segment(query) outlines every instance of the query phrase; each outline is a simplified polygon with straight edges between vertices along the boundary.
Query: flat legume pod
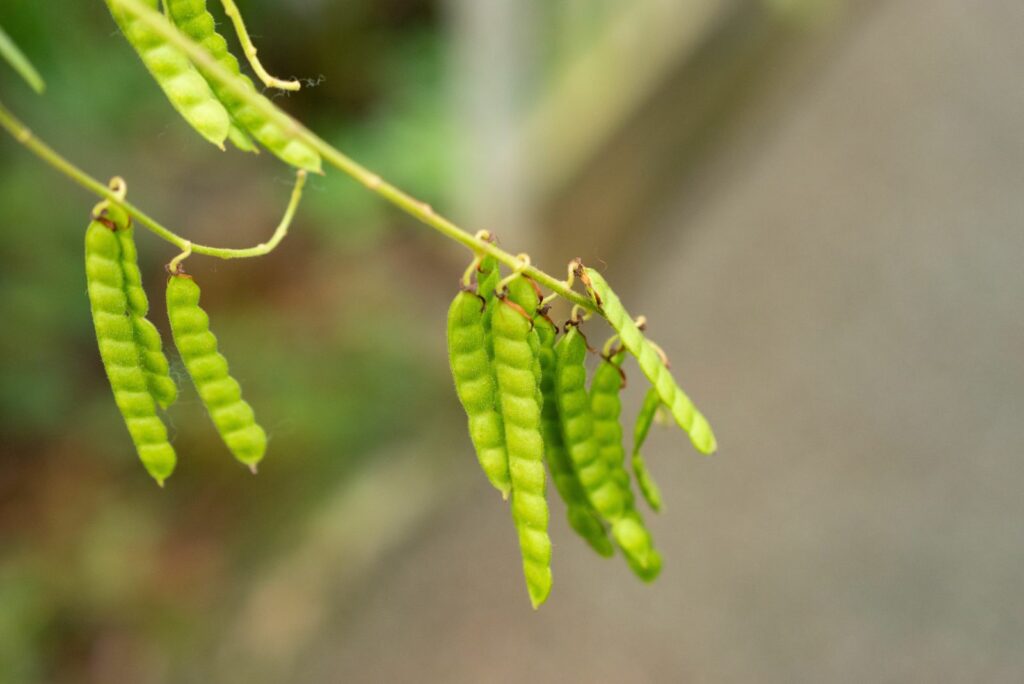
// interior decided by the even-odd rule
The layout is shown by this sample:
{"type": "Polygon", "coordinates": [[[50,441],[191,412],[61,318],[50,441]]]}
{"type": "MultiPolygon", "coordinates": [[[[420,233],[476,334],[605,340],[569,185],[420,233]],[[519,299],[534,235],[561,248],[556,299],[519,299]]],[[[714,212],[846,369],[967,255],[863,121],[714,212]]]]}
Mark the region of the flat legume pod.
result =
{"type": "Polygon", "coordinates": [[[678,385],[656,349],[645,337],[601,275],[592,268],[586,268],[585,273],[589,293],[602,310],[606,318],[619,335],[623,344],[637,359],[643,373],[657,390],[662,401],[669,409],[679,426],[687,432],[695,448],[702,453],[711,454],[717,449],[717,442],[708,422],[678,385]]]}
{"type": "Polygon", "coordinates": [[[554,349],[557,333],[556,325],[541,314],[534,319],[540,342],[539,356],[542,373],[541,389],[543,398],[542,409],[542,430],[545,456],[555,485],[567,508],[567,517],[571,527],[601,556],[609,557],[615,553],[600,517],[588,500],[576,475],[562,436],[556,389],[556,362],[554,349]]]}
{"type": "Polygon", "coordinates": [[[158,415],[155,401],[149,387],[130,313],[125,274],[123,270],[121,244],[115,232],[128,226],[127,216],[119,209],[111,206],[104,221],[93,220],[87,228],[85,242],[85,262],[90,306],[101,358],[117,404],[141,461],[148,472],[161,486],[175,469],[176,455],[169,442],[166,427],[158,415]]]}
{"type": "Polygon", "coordinates": [[[654,554],[653,541],[640,513],[636,510],[628,471],[625,467],[625,450],[623,444],[623,433],[620,423],[621,407],[620,392],[624,384],[624,378],[619,368],[626,353],[620,352],[602,360],[591,381],[590,400],[594,423],[594,438],[598,447],[599,456],[606,464],[610,475],[621,491],[624,503],[622,516],[612,522],[612,534],[630,561],[630,565],[642,579],[649,581],[655,578],[658,572],[651,573],[651,559],[654,554]]]}
{"type": "MultiPolygon", "coordinates": [[[[270,120],[227,87],[213,74],[199,67],[200,71],[235,122],[280,159],[293,166],[319,173],[322,166],[320,155],[305,143],[290,137],[277,123],[270,120]]],[[[184,33],[207,49],[220,65],[243,83],[253,96],[263,98],[256,90],[251,80],[241,72],[237,58],[230,53],[226,40],[216,29],[215,21],[207,8],[206,0],[168,0],[167,6],[173,21],[184,33]]]]}
{"type": "MultiPolygon", "coordinates": [[[[206,139],[222,149],[230,127],[230,118],[226,109],[214,94],[209,85],[184,54],[164,40],[144,24],[122,10],[111,0],[105,0],[116,23],[173,105],[190,125],[206,139]]],[[[141,0],[146,6],[156,10],[159,0],[141,0]]]]}
{"type": "Polygon", "coordinates": [[[460,291],[449,308],[447,331],[449,359],[457,394],[467,414],[469,432],[480,466],[491,483],[506,499],[511,491],[511,486],[503,423],[498,407],[495,373],[489,354],[483,319],[484,313],[484,299],[469,291],[460,291]]]}
{"type": "Polygon", "coordinates": [[[601,455],[594,434],[594,420],[586,387],[586,372],[585,361],[587,350],[586,340],[576,326],[572,326],[555,345],[556,370],[555,375],[555,388],[564,444],[578,479],[589,502],[605,521],[613,522],[623,517],[625,510],[625,498],[622,491],[601,455]]]}
{"type": "Polygon", "coordinates": [[[500,406],[504,426],[511,484],[512,515],[518,531],[525,578],[532,605],[536,608],[547,599],[551,587],[551,544],[547,529],[549,513],[545,496],[544,446],[541,429],[540,363],[538,357],[539,341],[531,323],[538,300],[531,284],[524,277],[517,277],[510,283],[508,296],[500,300],[494,311],[492,325],[495,364],[500,406]]]}
{"type": "Polygon", "coordinates": [[[656,389],[652,387],[647,394],[637,417],[634,430],[634,441],[631,459],[634,474],[641,492],[650,507],[658,513],[662,508],[662,497],[659,488],[651,475],[641,454],[641,448],[648,434],[658,409],[661,405],[661,400],[656,389]]]}
{"type": "Polygon", "coordinates": [[[240,384],[229,374],[228,364],[224,356],[218,352],[217,339],[209,328],[209,318],[200,306],[200,288],[190,276],[180,274],[169,277],[167,289],[167,307],[174,343],[218,432],[235,458],[255,471],[257,463],[263,458],[267,444],[266,432],[256,423],[253,409],[242,397],[240,384]]]}
{"type": "Polygon", "coordinates": [[[138,265],[138,257],[134,239],[134,230],[130,224],[123,229],[118,229],[115,233],[119,241],[121,249],[121,264],[125,279],[125,288],[129,309],[129,313],[140,350],[140,358],[146,376],[147,384],[155,401],[165,409],[177,399],[177,385],[170,376],[168,360],[163,351],[161,337],[156,327],[147,317],[149,306],[149,301],[142,284],[141,272],[138,265]]]}

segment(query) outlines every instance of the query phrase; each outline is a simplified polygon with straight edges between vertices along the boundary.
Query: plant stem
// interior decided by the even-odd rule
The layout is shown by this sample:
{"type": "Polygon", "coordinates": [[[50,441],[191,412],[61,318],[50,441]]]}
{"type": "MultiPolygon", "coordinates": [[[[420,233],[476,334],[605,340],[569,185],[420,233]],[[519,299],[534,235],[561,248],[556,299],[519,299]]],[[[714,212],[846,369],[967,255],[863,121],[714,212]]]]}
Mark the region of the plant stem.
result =
{"type": "Polygon", "coordinates": [[[293,80],[288,81],[279,79],[268,73],[257,57],[257,50],[250,37],[240,12],[235,4],[234,0],[221,0],[225,13],[232,22],[244,53],[251,67],[263,83],[268,87],[289,91],[298,91],[302,87],[298,80],[293,80]]]}
{"type": "MultiPolygon", "coordinates": [[[[519,271],[574,305],[600,315],[601,311],[589,298],[573,290],[570,283],[558,279],[531,265],[523,266],[518,257],[498,247],[488,240],[471,234],[437,213],[429,206],[387,182],[325,141],[226,70],[201,46],[182,34],[159,13],[143,5],[137,0],[112,0],[183,52],[229,90],[275,122],[293,139],[300,140],[311,146],[328,162],[392,204],[448,238],[468,248],[476,255],[490,255],[508,267],[519,271]]],[[[121,207],[155,235],[183,250],[190,248],[192,253],[226,259],[258,257],[270,253],[286,234],[304,182],[304,174],[299,176],[284,218],[271,239],[254,247],[234,249],[197,244],[175,233],[62,156],[37,137],[0,102],[0,126],[8,131],[15,139],[45,162],[88,191],[121,207]]]]}
{"type": "Polygon", "coordinates": [[[286,234],[297,207],[305,179],[305,172],[301,171],[297,174],[296,184],[282,222],[277,227],[270,240],[250,248],[221,248],[193,243],[167,228],[133,204],[62,156],[37,137],[0,102],[0,127],[4,128],[19,142],[51,166],[85,189],[121,207],[137,221],[159,237],[183,250],[190,244],[193,253],[225,259],[250,258],[268,254],[277,246],[286,234]]]}
{"type": "MultiPolygon", "coordinates": [[[[477,254],[484,253],[492,256],[510,268],[520,267],[520,261],[512,254],[481,238],[476,237],[437,213],[427,204],[420,201],[387,182],[325,141],[253,89],[243,80],[230,73],[200,45],[183,34],[157,12],[147,7],[138,0],[112,0],[118,5],[164,39],[182,51],[205,73],[266,117],[279,125],[287,135],[312,147],[328,162],[389,202],[438,232],[470,249],[477,254]]],[[[533,266],[529,266],[521,271],[541,285],[586,310],[600,314],[598,307],[587,297],[573,290],[564,282],[533,266]]]]}

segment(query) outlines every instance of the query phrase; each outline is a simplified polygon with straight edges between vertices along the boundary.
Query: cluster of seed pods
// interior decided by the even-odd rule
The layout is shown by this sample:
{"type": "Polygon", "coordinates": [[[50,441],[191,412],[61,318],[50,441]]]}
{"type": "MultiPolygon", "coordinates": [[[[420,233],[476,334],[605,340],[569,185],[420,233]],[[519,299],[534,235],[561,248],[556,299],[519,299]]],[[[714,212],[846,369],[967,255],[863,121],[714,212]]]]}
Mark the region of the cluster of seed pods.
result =
{"type": "MultiPolygon", "coordinates": [[[[169,101],[188,123],[207,140],[222,149],[231,124],[230,118],[225,108],[216,97],[205,79],[182,52],[165,41],[145,24],[124,11],[111,0],[107,0],[108,7],[115,21],[130,45],[134,48],[154,79],[164,91],[169,101]]],[[[158,8],[158,0],[142,0],[144,4],[154,10],[158,8]]]]}
{"type": "MultiPolygon", "coordinates": [[[[147,25],[123,10],[115,0],[106,0],[110,12],[124,35],[173,105],[190,125],[205,138],[222,149],[226,138],[242,151],[259,152],[253,138],[283,161],[297,168],[320,173],[322,164],[320,155],[307,144],[291,136],[275,121],[267,117],[210,72],[192,63],[183,52],[150,29],[147,25]]],[[[183,34],[206,49],[214,60],[249,91],[250,98],[262,98],[249,78],[242,73],[237,58],[230,52],[226,39],[217,31],[215,18],[208,10],[206,0],[163,0],[167,16],[183,34]]],[[[158,8],[160,0],[142,0],[152,11],[158,8]]],[[[262,74],[266,74],[256,60],[252,65],[262,74]]],[[[272,83],[285,85],[292,83],[273,79],[272,83]]],[[[237,17],[237,8],[231,3],[231,12],[237,17]]],[[[248,35],[244,35],[243,43],[249,43],[248,35]]]]}
{"type": "Polygon", "coordinates": [[[175,469],[177,455],[169,442],[166,425],[158,414],[157,405],[166,408],[177,394],[163,386],[165,377],[172,384],[166,370],[166,358],[162,364],[152,362],[158,356],[163,357],[158,333],[155,340],[137,323],[140,319],[150,325],[141,302],[131,303],[138,295],[131,270],[138,270],[133,261],[134,247],[127,253],[124,246],[131,241],[129,217],[118,207],[101,205],[87,228],[85,238],[85,266],[91,311],[101,358],[118,406],[143,465],[160,485],[175,469]]]}
{"type": "MultiPolygon", "coordinates": [[[[448,312],[448,352],[457,394],[467,414],[469,434],[483,472],[509,505],[518,537],[526,586],[534,609],[546,601],[552,586],[552,560],[545,464],[565,505],[569,525],[599,556],[613,557],[617,546],[631,570],[645,582],[657,578],[663,562],[633,495],[633,479],[650,509],[660,512],[663,499],[640,451],[658,412],[664,408],[687,434],[697,451],[710,455],[718,446],[709,424],[673,378],[663,353],[646,336],[600,273],[574,262],[569,281],[581,280],[594,309],[616,332],[604,347],[588,384],[588,345],[577,310],[561,328],[552,321],[539,287],[518,269],[503,279],[495,257],[480,255],[467,272],[448,312]],[[620,394],[626,380],[622,365],[628,352],[651,384],[635,424],[631,454],[632,478],[625,459],[620,394]]],[[[158,328],[150,320],[130,218],[116,203],[103,202],[97,208],[84,236],[89,300],[101,358],[118,406],[143,466],[161,486],[178,462],[162,415],[179,396],[158,328]]],[[[256,141],[285,162],[304,171],[321,172],[321,155],[252,104],[260,96],[219,32],[205,0],[143,0],[138,15],[163,7],[168,20],[188,38],[204,47],[218,68],[194,64],[185,53],[115,0],[105,0],[117,24],[174,107],[197,132],[221,149],[226,138],[243,151],[258,152],[256,141]]],[[[221,352],[200,302],[200,287],[178,264],[188,251],[169,265],[166,300],[174,345],[218,433],[233,456],[255,472],[267,449],[267,438],[221,352]]],[[[295,90],[300,83],[270,77],[259,63],[233,0],[221,0],[255,72],[267,86],[295,90]]],[[[0,54],[24,73],[27,68],[0,31],[0,54]]]]}
{"type": "MultiPolygon", "coordinates": [[[[584,319],[576,311],[561,329],[552,321],[538,285],[517,270],[504,279],[493,256],[475,259],[450,307],[447,330],[449,357],[457,394],[467,414],[470,437],[486,477],[509,503],[519,542],[527,590],[534,609],[547,600],[552,586],[552,560],[545,462],[564,505],[570,527],[600,556],[613,557],[617,545],[632,571],[645,582],[657,578],[663,563],[634,497],[623,438],[620,393],[626,382],[621,364],[631,351],[653,385],[637,418],[632,449],[632,472],[641,493],[653,511],[661,510],[661,496],[639,452],[660,407],[666,407],[704,453],[716,445],[710,427],[672,378],[659,350],[649,342],[599,273],[580,268],[575,272],[586,287],[596,309],[615,329],[588,381],[587,359],[592,350],[581,329],[584,319]]],[[[118,204],[102,202],[86,230],[85,260],[89,299],[101,357],[117,404],[143,465],[161,486],[175,468],[177,457],[160,411],[169,409],[178,394],[158,329],[151,323],[130,218],[118,204]]],[[[166,304],[174,345],[218,433],[235,458],[255,471],[267,448],[267,437],[218,347],[207,313],[200,306],[200,287],[180,266],[188,250],[168,265],[166,304]]],[[[111,189],[123,198],[123,182],[115,178],[111,189]]]]}
{"type": "MultiPolygon", "coordinates": [[[[655,579],[663,563],[632,494],[632,479],[650,508],[659,511],[663,500],[640,452],[658,409],[666,408],[701,453],[713,453],[717,443],[706,420],[675,382],[659,349],[648,340],[600,274],[577,264],[573,273],[584,285],[596,308],[615,330],[617,345],[607,346],[588,386],[586,362],[590,348],[575,315],[561,330],[549,319],[538,287],[518,272],[503,279],[494,257],[477,258],[448,312],[449,358],[458,396],[467,414],[469,434],[483,472],[510,505],[519,540],[528,592],[535,609],[548,598],[552,582],[545,463],[564,503],[570,527],[601,556],[613,556],[617,545],[632,570],[646,582],[655,579]],[[631,456],[632,478],[626,463],[619,394],[626,380],[621,366],[628,351],[653,386],[637,419],[631,456]]],[[[89,228],[87,244],[91,299],[102,356],[118,402],[142,460],[160,483],[174,468],[175,455],[156,409],[172,404],[177,393],[157,330],[146,318],[148,303],[141,284],[127,217],[110,239],[93,226],[110,229],[117,221],[97,221],[89,228]]],[[[192,63],[185,54],[120,7],[118,0],[105,0],[120,28],[175,108],[204,137],[219,147],[229,138],[240,150],[258,152],[256,141],[291,166],[319,173],[321,156],[251,104],[259,95],[220,33],[205,0],[162,0],[167,18],[188,38],[203,46],[222,70],[251,92],[245,99],[218,74],[192,63]]],[[[266,449],[267,438],[229,370],[199,302],[199,287],[191,277],[174,268],[168,281],[167,302],[174,342],[214,424],[235,457],[255,470],[266,449]]],[[[259,64],[235,3],[222,0],[256,73],[267,86],[295,89],[299,83],[274,80],[259,64]]],[[[141,0],[151,9],[158,9],[161,0],[141,0]]]]}
{"type": "Polygon", "coordinates": [[[565,505],[569,526],[600,556],[613,557],[617,545],[634,574],[648,582],[659,575],[663,562],[634,498],[623,438],[620,393],[626,382],[622,364],[628,352],[638,357],[643,372],[654,384],[637,419],[632,450],[632,472],[642,496],[655,512],[661,509],[661,495],[639,452],[660,407],[667,404],[702,452],[711,453],[715,444],[710,428],[675,383],[664,362],[599,274],[579,267],[576,272],[597,308],[615,330],[588,382],[587,359],[592,351],[580,327],[584,320],[575,314],[561,329],[549,317],[539,287],[517,271],[502,280],[496,260],[489,256],[475,259],[450,307],[447,321],[449,360],[458,397],[467,413],[470,437],[480,464],[491,484],[511,501],[512,518],[518,533],[527,589],[535,609],[546,599],[551,587],[551,542],[549,538],[544,462],[565,505]]]}
{"type": "MultiPolygon", "coordinates": [[[[166,410],[177,398],[178,390],[162,347],[162,339],[156,326],[147,318],[149,304],[142,282],[130,219],[120,207],[104,201],[95,211],[85,235],[85,266],[89,298],[100,355],[118,407],[144,467],[161,486],[174,470],[177,459],[159,410],[166,410]]],[[[267,435],[257,423],[251,406],[242,399],[240,384],[229,374],[227,360],[218,351],[216,337],[209,331],[209,318],[199,305],[200,289],[193,279],[176,267],[167,282],[167,309],[175,346],[220,436],[236,459],[254,470],[266,451],[267,435]]]]}

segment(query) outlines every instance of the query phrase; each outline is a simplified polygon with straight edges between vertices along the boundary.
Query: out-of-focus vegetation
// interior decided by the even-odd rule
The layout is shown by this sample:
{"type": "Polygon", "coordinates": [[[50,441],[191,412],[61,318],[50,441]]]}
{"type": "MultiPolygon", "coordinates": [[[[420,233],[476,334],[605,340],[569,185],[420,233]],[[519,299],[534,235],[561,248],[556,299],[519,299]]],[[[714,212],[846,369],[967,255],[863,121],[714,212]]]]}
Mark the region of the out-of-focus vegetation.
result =
{"type": "MultiPolygon", "coordinates": [[[[215,332],[271,436],[270,456],[256,479],[237,466],[218,441],[180,365],[172,370],[183,384],[182,400],[171,414],[182,463],[166,491],[155,494],[132,452],[99,363],[85,299],[81,242],[92,199],[28,155],[5,136],[0,139],[0,196],[5,236],[0,258],[0,453],[0,681],[70,681],[105,673],[106,665],[129,668],[121,681],[143,681],[167,671],[174,654],[198,650],[217,635],[217,617],[254,567],[292,542],[297,524],[343,481],[389,444],[413,434],[448,400],[443,355],[425,365],[420,358],[442,342],[419,343],[426,315],[415,292],[421,278],[411,252],[393,248],[389,236],[402,218],[337,173],[312,182],[292,237],[270,258],[230,264],[194,258],[189,268],[202,281],[215,332]]],[[[0,20],[49,80],[45,98],[36,97],[5,67],[0,70],[0,93],[36,132],[99,178],[121,173],[128,179],[130,196],[181,231],[206,242],[239,246],[264,240],[285,205],[288,172],[269,155],[213,154],[177,117],[119,35],[101,2],[12,2],[0,6],[0,20]]],[[[449,162],[442,46],[435,7],[429,2],[344,2],[325,7],[247,1],[245,9],[265,63],[311,82],[286,105],[352,154],[434,201],[445,197],[449,162]]],[[[140,232],[141,257],[157,324],[165,331],[162,266],[174,253],[167,245],[140,232]]]]}

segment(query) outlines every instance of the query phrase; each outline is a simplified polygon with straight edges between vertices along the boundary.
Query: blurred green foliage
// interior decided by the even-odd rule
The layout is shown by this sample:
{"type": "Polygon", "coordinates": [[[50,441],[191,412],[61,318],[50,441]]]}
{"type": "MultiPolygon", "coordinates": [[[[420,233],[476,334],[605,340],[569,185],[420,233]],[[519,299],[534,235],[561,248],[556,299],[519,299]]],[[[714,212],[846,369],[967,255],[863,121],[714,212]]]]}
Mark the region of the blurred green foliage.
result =
{"type": "MultiPolygon", "coordinates": [[[[338,173],[312,180],[291,237],[271,257],[233,264],[195,258],[188,265],[201,281],[212,326],[271,439],[268,457],[256,479],[237,466],[223,448],[177,361],[183,400],[169,414],[181,465],[164,492],[156,492],[136,459],[105,382],[88,316],[82,259],[82,236],[93,199],[0,136],[0,210],[6,233],[0,266],[0,453],[0,681],[93,681],[115,661],[124,681],[159,680],[175,657],[216,636],[217,617],[262,561],[289,544],[305,515],[384,445],[413,433],[433,412],[450,405],[443,357],[426,364],[416,343],[426,317],[399,282],[408,277],[402,255],[387,238],[399,217],[338,173]]],[[[215,244],[252,244],[264,238],[284,207],[289,173],[270,157],[214,152],[180,121],[119,35],[101,2],[17,0],[0,4],[0,22],[48,79],[47,95],[36,98],[7,67],[0,68],[0,96],[37,134],[97,177],[126,176],[131,198],[182,233],[215,244]]],[[[433,202],[446,197],[451,160],[443,46],[433,2],[411,1],[286,4],[252,0],[244,8],[264,63],[275,73],[309,79],[310,85],[284,105],[354,157],[433,202]]],[[[166,333],[162,264],[174,254],[165,244],[140,233],[140,252],[155,323],[166,333]]]]}

